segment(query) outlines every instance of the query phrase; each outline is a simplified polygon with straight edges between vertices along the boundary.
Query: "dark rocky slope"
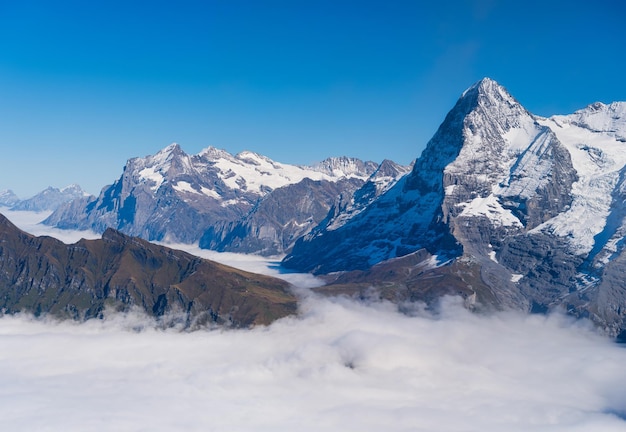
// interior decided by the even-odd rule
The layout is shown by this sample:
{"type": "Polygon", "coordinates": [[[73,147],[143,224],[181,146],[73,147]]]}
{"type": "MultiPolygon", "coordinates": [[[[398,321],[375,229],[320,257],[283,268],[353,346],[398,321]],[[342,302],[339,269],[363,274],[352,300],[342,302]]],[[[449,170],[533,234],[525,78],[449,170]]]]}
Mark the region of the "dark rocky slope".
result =
{"type": "Polygon", "coordinates": [[[35,237],[21,231],[0,214],[0,307],[5,313],[28,312],[80,319],[100,316],[106,308],[123,311],[136,306],[157,317],[170,313],[183,313],[189,323],[215,323],[244,327],[256,324],[266,324],[296,311],[296,301],[285,281],[249,273],[193,256],[187,253],[152,244],[139,238],[127,236],[109,228],[99,240],[82,240],[70,246],[50,237],[35,237]]]}

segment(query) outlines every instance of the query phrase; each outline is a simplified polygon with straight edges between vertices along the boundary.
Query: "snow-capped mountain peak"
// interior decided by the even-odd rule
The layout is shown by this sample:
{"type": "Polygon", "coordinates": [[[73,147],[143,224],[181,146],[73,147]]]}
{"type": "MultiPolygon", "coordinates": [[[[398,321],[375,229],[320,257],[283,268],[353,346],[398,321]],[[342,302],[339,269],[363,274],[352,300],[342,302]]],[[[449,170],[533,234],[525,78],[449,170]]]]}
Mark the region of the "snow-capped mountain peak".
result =
{"type": "Polygon", "coordinates": [[[60,189],[60,192],[69,196],[82,197],[80,196],[85,197],[90,196],[90,194],[83,190],[80,186],[80,185],[74,183],[60,189]]]}
{"type": "Polygon", "coordinates": [[[236,159],[255,165],[262,165],[266,164],[273,165],[275,162],[271,160],[271,159],[267,157],[251,151],[245,150],[235,155],[236,159]]]}
{"type": "Polygon", "coordinates": [[[0,206],[5,206],[9,207],[13,206],[19,202],[20,200],[16,194],[11,190],[6,189],[8,190],[4,190],[0,191],[0,206]]]}
{"type": "Polygon", "coordinates": [[[46,211],[54,210],[62,205],[77,199],[90,197],[91,195],[86,192],[77,184],[72,184],[60,189],[53,187],[49,187],[28,199],[16,202],[11,209],[15,210],[46,211]]]}
{"type": "Polygon", "coordinates": [[[311,168],[318,171],[333,177],[354,177],[363,179],[367,179],[378,167],[378,164],[370,161],[365,162],[359,159],[344,156],[342,157],[330,157],[312,166],[311,168]]]}
{"type": "MultiPolygon", "coordinates": [[[[307,265],[311,260],[305,257],[326,243],[338,241],[337,249],[332,250],[316,270],[335,271],[344,266],[348,268],[363,268],[376,262],[436,244],[445,244],[448,249],[445,253],[451,255],[460,253],[455,241],[470,249],[476,244],[477,232],[496,241],[503,231],[520,232],[538,225],[569,204],[568,187],[575,178],[567,153],[549,129],[543,126],[500,85],[486,77],[464,92],[416,161],[412,171],[373,199],[366,206],[348,205],[326,223],[327,234],[318,228],[301,243],[302,247],[287,258],[287,265],[309,270],[317,267],[307,265]],[[365,233],[359,238],[345,240],[348,232],[365,233]],[[366,234],[374,226],[375,241],[366,234]],[[457,240],[451,240],[452,233],[457,240]]],[[[354,194],[354,200],[360,197],[361,191],[354,194]]]]}
{"type": "Polygon", "coordinates": [[[227,151],[211,146],[210,146],[198,152],[198,156],[199,156],[211,161],[231,156],[227,151]]]}
{"type": "Polygon", "coordinates": [[[140,182],[147,183],[153,191],[157,190],[167,181],[182,175],[194,173],[194,167],[190,156],[183,151],[179,144],[173,143],[153,155],[149,155],[143,158],[134,158],[129,160],[126,169],[140,182]]]}
{"type": "Polygon", "coordinates": [[[497,95],[503,96],[506,98],[511,98],[510,94],[499,83],[492,79],[488,77],[484,77],[465,90],[459,99],[463,99],[469,97],[476,97],[472,94],[479,94],[484,96],[493,95],[497,95]]]}
{"type": "MultiPolygon", "coordinates": [[[[496,225],[523,226],[526,222],[514,208],[523,204],[513,204],[503,197],[518,196],[518,191],[524,191],[526,199],[530,199],[546,184],[552,165],[551,161],[553,138],[548,129],[538,124],[535,117],[513,98],[505,88],[489,78],[484,78],[464,93],[451,113],[460,110],[462,124],[453,127],[462,134],[461,146],[454,160],[444,168],[445,199],[443,206],[444,216],[481,216],[491,220],[496,225]],[[528,169],[541,169],[544,175],[533,177],[537,182],[528,182],[529,177],[521,174],[528,169]]],[[[444,138],[450,135],[448,126],[443,132],[444,138]]],[[[441,139],[436,135],[433,141],[441,139]]]]}

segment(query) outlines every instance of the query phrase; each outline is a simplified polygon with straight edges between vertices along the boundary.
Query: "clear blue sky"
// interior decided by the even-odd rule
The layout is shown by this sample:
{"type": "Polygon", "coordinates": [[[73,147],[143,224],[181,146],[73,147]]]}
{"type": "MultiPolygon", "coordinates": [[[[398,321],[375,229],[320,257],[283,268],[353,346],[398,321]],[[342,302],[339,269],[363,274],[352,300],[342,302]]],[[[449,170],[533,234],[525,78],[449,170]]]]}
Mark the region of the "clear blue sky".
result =
{"type": "Polygon", "coordinates": [[[212,145],[234,153],[248,149],[287,163],[308,164],[331,156],[348,155],[380,162],[385,157],[405,164],[417,157],[461,92],[484,75],[496,79],[534,114],[566,114],[596,101],[626,100],[626,1],[445,1],[235,1],[63,1],[0,0],[0,189],[11,188],[23,199],[50,185],[60,187],[76,181],[93,194],[118,177],[127,158],[151,154],[176,141],[190,154],[212,145]]]}

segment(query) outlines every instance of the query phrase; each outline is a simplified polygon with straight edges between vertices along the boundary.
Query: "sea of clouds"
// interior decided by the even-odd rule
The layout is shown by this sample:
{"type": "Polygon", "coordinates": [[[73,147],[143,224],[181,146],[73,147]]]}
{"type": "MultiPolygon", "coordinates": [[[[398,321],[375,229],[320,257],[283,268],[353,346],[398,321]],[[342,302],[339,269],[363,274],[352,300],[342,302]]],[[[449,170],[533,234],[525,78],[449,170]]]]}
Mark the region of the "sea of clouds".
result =
{"type": "MultiPolygon", "coordinates": [[[[437,310],[427,310],[418,304],[404,306],[401,314],[396,305],[384,302],[360,302],[345,298],[323,298],[305,288],[320,283],[309,275],[290,275],[292,282],[302,284],[299,315],[281,319],[270,326],[244,330],[203,330],[192,332],[159,329],[151,319],[137,312],[81,323],[38,320],[26,315],[0,317],[0,415],[2,430],[125,431],[362,431],[626,431],[626,350],[595,332],[589,324],[557,314],[547,316],[505,312],[487,316],[468,313],[456,298],[444,298],[437,310]]],[[[277,274],[276,264],[259,258],[225,255],[221,259],[235,265],[277,274]]]]}

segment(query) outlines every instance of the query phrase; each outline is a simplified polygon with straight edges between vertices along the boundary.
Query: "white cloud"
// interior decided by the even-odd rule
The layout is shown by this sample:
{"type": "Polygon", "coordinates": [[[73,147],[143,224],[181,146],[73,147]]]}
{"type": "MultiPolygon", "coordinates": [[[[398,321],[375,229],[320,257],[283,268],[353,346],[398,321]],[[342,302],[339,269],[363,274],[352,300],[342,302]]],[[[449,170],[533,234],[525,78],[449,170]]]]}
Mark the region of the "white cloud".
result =
{"type": "Polygon", "coordinates": [[[231,253],[225,253],[202,249],[196,245],[165,243],[161,244],[176,249],[182,250],[197,256],[248,271],[281,278],[298,287],[305,288],[310,288],[322,286],[324,282],[310,274],[289,272],[280,268],[280,261],[282,257],[267,258],[262,256],[231,253]]]}
{"type": "Polygon", "coordinates": [[[22,230],[37,236],[51,236],[67,244],[71,244],[77,242],[82,238],[91,239],[101,238],[101,235],[89,230],[64,230],[40,224],[53,212],[14,211],[0,206],[0,213],[6,217],[15,225],[22,230]]]}
{"type": "MultiPolygon", "coordinates": [[[[151,430],[228,431],[453,431],[625,431],[626,395],[626,350],[595,333],[587,323],[558,315],[545,316],[508,313],[480,316],[464,310],[455,299],[445,299],[439,312],[433,314],[414,304],[411,315],[397,313],[397,307],[388,303],[365,304],[342,298],[329,299],[304,294],[299,315],[279,320],[270,326],[246,330],[203,330],[190,333],[160,330],[141,314],[114,315],[84,323],[41,321],[24,316],[0,317],[0,416],[3,430],[123,431],[151,430]]],[[[278,273],[263,258],[220,255],[222,261],[263,272],[278,273]]],[[[296,275],[306,286],[315,285],[316,280],[296,275]]]]}
{"type": "Polygon", "coordinates": [[[585,327],[562,316],[527,316],[509,313],[485,317],[470,314],[454,302],[445,302],[439,315],[420,313],[413,317],[397,313],[393,304],[364,304],[345,299],[323,299],[310,296],[303,301],[301,314],[254,330],[221,330],[181,333],[148,327],[139,332],[132,331],[146,321],[137,315],[111,317],[82,324],[41,322],[22,316],[0,318],[0,415],[5,430],[118,431],[122,430],[335,431],[555,431],[624,431],[626,423],[611,412],[626,412],[626,351],[585,327]]]}

